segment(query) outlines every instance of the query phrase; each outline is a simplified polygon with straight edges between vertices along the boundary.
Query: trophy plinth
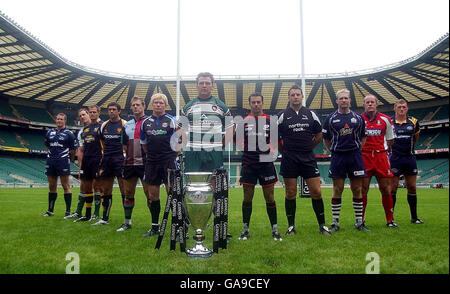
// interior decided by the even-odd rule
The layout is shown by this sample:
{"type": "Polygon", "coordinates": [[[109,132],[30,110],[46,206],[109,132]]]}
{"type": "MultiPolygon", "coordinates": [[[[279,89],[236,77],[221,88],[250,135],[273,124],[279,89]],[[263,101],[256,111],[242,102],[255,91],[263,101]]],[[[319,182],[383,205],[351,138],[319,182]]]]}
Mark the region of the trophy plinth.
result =
{"type": "Polygon", "coordinates": [[[185,211],[191,225],[195,232],[193,239],[197,242],[193,248],[186,250],[187,256],[191,258],[208,258],[212,256],[213,251],[203,246],[203,240],[205,239],[204,230],[206,229],[208,221],[212,213],[213,207],[213,190],[210,181],[212,173],[204,172],[189,172],[191,173],[184,173],[186,181],[184,202],[185,200],[185,211]]]}

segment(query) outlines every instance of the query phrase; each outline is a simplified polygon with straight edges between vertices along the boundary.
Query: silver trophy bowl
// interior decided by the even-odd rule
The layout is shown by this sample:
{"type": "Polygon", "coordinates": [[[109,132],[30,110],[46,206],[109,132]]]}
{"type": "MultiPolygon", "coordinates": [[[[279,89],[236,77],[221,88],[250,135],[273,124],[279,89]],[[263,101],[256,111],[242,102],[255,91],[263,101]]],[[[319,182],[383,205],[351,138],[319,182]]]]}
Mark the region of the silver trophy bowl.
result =
{"type": "Polygon", "coordinates": [[[210,181],[213,174],[208,172],[190,172],[184,173],[186,184],[184,191],[185,191],[184,201],[186,214],[191,226],[195,232],[193,238],[196,242],[194,247],[186,250],[187,256],[191,258],[210,258],[214,252],[203,245],[203,241],[205,238],[204,231],[207,227],[208,222],[211,216],[213,208],[213,190],[210,181]]]}

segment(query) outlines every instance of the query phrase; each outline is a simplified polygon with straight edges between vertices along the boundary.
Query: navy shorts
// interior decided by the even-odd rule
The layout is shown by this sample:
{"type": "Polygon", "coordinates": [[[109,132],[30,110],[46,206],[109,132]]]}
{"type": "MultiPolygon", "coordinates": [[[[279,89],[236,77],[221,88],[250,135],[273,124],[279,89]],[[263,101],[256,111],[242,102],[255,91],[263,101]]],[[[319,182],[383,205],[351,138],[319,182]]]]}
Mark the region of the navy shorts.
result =
{"type": "Polygon", "coordinates": [[[99,168],[101,157],[97,156],[91,157],[93,156],[84,156],[82,160],[82,167],[80,170],[80,179],[85,180],[92,180],[96,178],[97,178],[97,172],[99,168]]]}
{"type": "Polygon", "coordinates": [[[168,169],[174,169],[176,168],[174,159],[170,159],[170,160],[163,161],[158,163],[146,163],[145,166],[145,172],[144,181],[148,184],[154,186],[158,186],[162,184],[163,183],[167,183],[168,181],[168,169]]]}
{"type": "Polygon", "coordinates": [[[258,180],[261,186],[266,186],[275,184],[278,180],[275,167],[272,162],[264,162],[260,163],[256,163],[248,165],[243,165],[241,170],[241,174],[240,183],[250,185],[256,185],[258,180]]]}
{"type": "Polygon", "coordinates": [[[417,163],[415,157],[413,156],[405,156],[391,155],[390,158],[390,162],[392,171],[395,176],[406,175],[417,175],[418,173],[417,163]]]}
{"type": "Polygon", "coordinates": [[[98,177],[106,178],[111,177],[116,177],[121,178],[122,176],[122,172],[124,161],[124,156],[122,155],[117,155],[115,156],[106,156],[102,157],[99,167],[98,172],[98,177]]]}
{"type": "Polygon", "coordinates": [[[137,177],[141,179],[141,181],[144,177],[144,175],[145,169],[143,165],[137,166],[130,166],[124,165],[126,166],[123,166],[122,174],[122,178],[127,179],[134,178],[132,177],[137,177]]]}
{"type": "Polygon", "coordinates": [[[362,153],[360,150],[356,150],[356,151],[332,153],[329,171],[329,178],[359,178],[366,177],[366,172],[363,161],[362,157],[362,153]]]}
{"type": "Polygon", "coordinates": [[[70,175],[70,160],[67,156],[67,158],[56,159],[48,158],[46,160],[46,169],[45,174],[48,176],[57,176],[70,175]]]}
{"type": "Polygon", "coordinates": [[[300,176],[306,179],[320,177],[320,173],[317,164],[314,153],[313,152],[307,153],[302,153],[301,156],[297,155],[292,156],[284,152],[282,156],[280,168],[280,174],[285,178],[296,178],[300,176]]]}

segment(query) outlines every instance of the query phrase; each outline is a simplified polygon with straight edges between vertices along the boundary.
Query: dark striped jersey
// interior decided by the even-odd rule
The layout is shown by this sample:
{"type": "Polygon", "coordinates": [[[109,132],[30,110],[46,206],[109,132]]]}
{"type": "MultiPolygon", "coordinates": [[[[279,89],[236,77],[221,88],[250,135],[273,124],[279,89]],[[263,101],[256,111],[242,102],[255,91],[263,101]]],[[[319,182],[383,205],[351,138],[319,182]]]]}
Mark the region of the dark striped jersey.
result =
{"type": "Polygon", "coordinates": [[[416,118],[408,116],[406,121],[402,122],[395,120],[395,114],[392,118],[395,136],[394,142],[392,146],[392,154],[402,156],[408,156],[414,154],[414,136],[420,133],[420,126],[418,121],[416,118]]]}
{"type": "Polygon", "coordinates": [[[175,143],[174,141],[176,136],[173,136],[177,127],[177,122],[175,118],[167,113],[162,116],[156,117],[152,115],[146,118],[141,124],[140,137],[140,143],[147,146],[147,150],[146,159],[148,163],[156,163],[164,161],[171,160],[176,158],[175,143]]]}
{"type": "Polygon", "coordinates": [[[358,150],[361,148],[361,139],[366,136],[365,131],[365,122],[361,115],[351,110],[348,113],[344,114],[337,110],[328,115],[323,124],[323,130],[322,128],[323,138],[331,142],[330,150],[333,152],[344,152],[358,150]]]}
{"type": "Polygon", "coordinates": [[[122,144],[122,136],[123,128],[126,122],[125,120],[121,119],[116,122],[112,122],[108,120],[101,124],[99,132],[100,137],[102,146],[102,150],[103,156],[116,156],[120,155],[124,156],[125,151],[122,144]]]}
{"type": "Polygon", "coordinates": [[[301,107],[298,113],[289,107],[278,114],[278,132],[283,145],[283,154],[287,153],[294,157],[301,156],[301,152],[313,152],[313,146],[312,141],[315,135],[319,134],[322,130],[321,123],[317,115],[312,111],[305,107],[301,107]]]}
{"type": "Polygon", "coordinates": [[[102,122],[97,122],[84,127],[78,132],[78,143],[79,147],[83,147],[83,157],[102,157],[102,149],[100,140],[100,136],[99,132],[102,122]]]}
{"type": "Polygon", "coordinates": [[[137,119],[133,118],[125,123],[123,135],[122,144],[127,146],[125,165],[130,166],[139,166],[144,165],[145,155],[141,146],[140,140],[141,134],[141,128],[142,122],[148,117],[144,115],[136,121],[137,119]]]}
{"type": "Polygon", "coordinates": [[[276,117],[273,119],[269,116],[263,113],[262,115],[256,117],[250,114],[241,121],[236,123],[236,132],[234,138],[238,150],[243,150],[242,159],[242,165],[247,165],[262,162],[273,162],[276,158],[276,154],[274,153],[278,140],[277,121],[276,117]]]}
{"type": "Polygon", "coordinates": [[[76,139],[74,134],[68,128],[64,128],[58,131],[55,127],[46,133],[44,140],[44,142],[48,150],[47,158],[55,159],[70,158],[69,155],[70,151],[76,149],[76,139]]]}

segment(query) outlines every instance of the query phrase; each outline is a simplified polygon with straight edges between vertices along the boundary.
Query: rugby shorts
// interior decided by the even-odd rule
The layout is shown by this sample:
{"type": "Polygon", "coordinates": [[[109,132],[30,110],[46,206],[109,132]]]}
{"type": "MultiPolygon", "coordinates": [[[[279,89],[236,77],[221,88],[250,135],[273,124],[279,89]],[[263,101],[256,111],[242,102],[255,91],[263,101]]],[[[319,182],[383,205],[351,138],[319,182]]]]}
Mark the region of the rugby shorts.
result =
{"type": "Polygon", "coordinates": [[[243,165],[241,171],[240,184],[251,185],[256,185],[259,180],[260,186],[265,186],[274,185],[278,180],[276,170],[274,164],[271,162],[264,162],[260,163],[256,163],[248,165],[243,165]]]}
{"type": "Polygon", "coordinates": [[[373,176],[385,178],[393,177],[393,175],[386,151],[377,152],[375,151],[362,151],[363,158],[363,162],[366,169],[367,176],[369,177],[373,176]]]}

